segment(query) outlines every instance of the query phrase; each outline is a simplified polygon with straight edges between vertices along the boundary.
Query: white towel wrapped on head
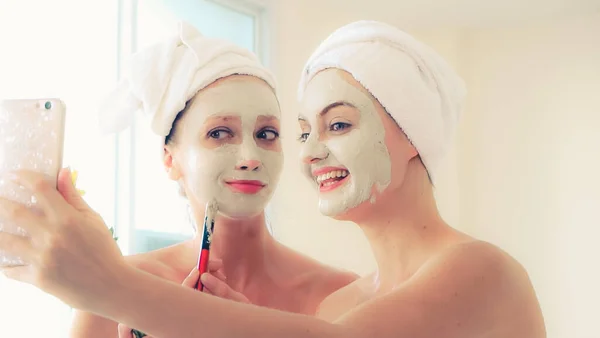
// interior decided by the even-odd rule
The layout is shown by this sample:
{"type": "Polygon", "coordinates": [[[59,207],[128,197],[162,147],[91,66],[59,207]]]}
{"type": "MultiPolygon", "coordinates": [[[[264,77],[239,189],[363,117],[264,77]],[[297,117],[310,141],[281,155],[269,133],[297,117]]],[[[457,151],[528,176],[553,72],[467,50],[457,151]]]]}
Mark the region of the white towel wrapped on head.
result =
{"type": "Polygon", "coordinates": [[[303,71],[298,94],[301,101],[308,83],[319,71],[329,68],[337,68],[347,71],[375,97],[400,126],[417,150],[434,184],[439,166],[447,152],[458,123],[466,89],[463,81],[437,53],[408,34],[391,25],[374,21],[358,21],[339,28],[324,41],[320,45],[308,60],[303,71]]]}
{"type": "Polygon", "coordinates": [[[253,53],[228,41],[205,37],[191,25],[185,22],[180,22],[177,36],[153,45],[134,54],[130,60],[128,69],[114,91],[110,93],[101,105],[99,112],[100,127],[105,134],[118,132],[130,126],[135,113],[140,110],[151,119],[151,128],[154,133],[164,138],[168,135],[178,113],[183,110],[187,101],[194,97],[196,93],[220,78],[236,74],[253,76],[263,79],[275,90],[276,85],[272,74],[264,67],[253,53]]]}

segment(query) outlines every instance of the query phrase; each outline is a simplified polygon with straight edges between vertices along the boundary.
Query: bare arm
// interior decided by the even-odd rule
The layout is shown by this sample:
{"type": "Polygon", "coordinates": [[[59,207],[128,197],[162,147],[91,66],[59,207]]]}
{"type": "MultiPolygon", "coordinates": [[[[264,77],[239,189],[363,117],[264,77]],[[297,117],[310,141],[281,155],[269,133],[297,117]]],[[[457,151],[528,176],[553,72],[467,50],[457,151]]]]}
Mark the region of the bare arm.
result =
{"type": "Polygon", "coordinates": [[[10,278],[32,284],[73,306],[123,323],[159,337],[176,337],[180,338],[204,336],[220,338],[230,337],[347,338],[430,338],[487,337],[536,338],[545,337],[539,309],[527,275],[518,264],[490,245],[463,245],[432,259],[413,277],[394,292],[358,307],[337,323],[330,323],[308,316],[281,312],[233,302],[188,289],[135,268],[125,262],[102,220],[81,198],[73,186],[67,169],[59,175],[59,194],[46,178],[38,173],[23,171],[8,177],[33,192],[43,213],[34,212],[19,203],[0,198],[0,215],[23,226],[30,234],[30,238],[0,232],[0,249],[30,261],[30,265],[2,268],[2,273],[10,278]]]}
{"type": "Polygon", "coordinates": [[[507,298],[518,302],[522,300],[522,293],[515,286],[515,280],[521,282],[519,274],[503,255],[488,248],[475,246],[456,250],[430,263],[407,285],[387,296],[372,300],[357,308],[337,323],[329,323],[309,316],[287,313],[246,304],[235,303],[183,288],[132,268],[122,274],[129,283],[122,283],[111,289],[109,298],[116,300],[94,310],[155,336],[228,338],[232,337],[297,338],[349,338],[390,337],[425,338],[482,336],[493,331],[496,315],[507,316],[502,310],[507,298]],[[168,303],[177,304],[177,308],[163,306],[168,303]]]}
{"type": "Polygon", "coordinates": [[[192,290],[178,287],[174,284],[157,278],[144,272],[127,266],[123,276],[132,283],[123,283],[112,288],[107,296],[112,300],[94,311],[109,316],[115,320],[136,328],[150,335],[158,337],[176,337],[180,338],[203,337],[227,338],[240,337],[286,337],[290,338],[301,337],[315,337],[348,338],[342,327],[318,320],[311,316],[295,314],[225,300],[192,290]],[[164,306],[166,304],[177,304],[177,308],[164,306]]]}
{"type": "MultiPolygon", "coordinates": [[[[80,311],[76,311],[70,331],[70,338],[118,338],[118,323],[114,321],[91,313],[80,311]]],[[[161,278],[169,280],[174,280],[178,277],[171,271],[169,267],[158,262],[158,260],[147,258],[148,254],[141,255],[137,255],[125,257],[125,261],[132,266],[136,268],[161,278]]]]}

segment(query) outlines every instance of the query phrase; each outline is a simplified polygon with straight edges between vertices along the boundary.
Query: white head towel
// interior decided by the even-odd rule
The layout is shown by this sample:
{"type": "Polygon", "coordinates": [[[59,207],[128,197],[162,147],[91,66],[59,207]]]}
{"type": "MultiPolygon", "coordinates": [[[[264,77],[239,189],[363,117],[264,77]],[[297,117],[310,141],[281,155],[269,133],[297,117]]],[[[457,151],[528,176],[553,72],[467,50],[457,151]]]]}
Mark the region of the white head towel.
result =
{"type": "Polygon", "coordinates": [[[186,102],[193,98],[197,92],[219,79],[234,74],[255,76],[264,80],[275,90],[276,85],[272,74],[261,64],[256,55],[245,49],[227,41],[205,37],[191,25],[180,21],[177,36],[151,46],[136,53],[132,57],[127,71],[115,90],[106,98],[99,110],[99,119],[101,130],[105,133],[116,133],[130,126],[135,113],[140,109],[151,121],[151,127],[153,132],[164,139],[169,133],[177,114],[184,109],[186,102]]]}
{"type": "Polygon", "coordinates": [[[403,130],[417,150],[434,184],[438,168],[447,152],[457,125],[466,91],[463,81],[437,53],[408,34],[390,25],[374,21],[358,21],[340,28],[330,35],[316,50],[305,65],[299,87],[298,97],[301,101],[306,86],[315,74],[327,68],[337,68],[347,71],[377,99],[403,130]]]}

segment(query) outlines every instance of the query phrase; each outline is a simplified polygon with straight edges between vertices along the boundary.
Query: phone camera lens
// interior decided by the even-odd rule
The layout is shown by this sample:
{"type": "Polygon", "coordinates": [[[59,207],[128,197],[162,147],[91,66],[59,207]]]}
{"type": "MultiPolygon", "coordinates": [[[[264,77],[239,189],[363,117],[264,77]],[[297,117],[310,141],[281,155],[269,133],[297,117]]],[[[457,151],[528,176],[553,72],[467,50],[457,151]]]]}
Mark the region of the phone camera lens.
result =
{"type": "Polygon", "coordinates": [[[44,105],[45,109],[47,109],[48,110],[52,108],[52,103],[49,101],[47,101],[47,103],[46,101],[44,105]]]}

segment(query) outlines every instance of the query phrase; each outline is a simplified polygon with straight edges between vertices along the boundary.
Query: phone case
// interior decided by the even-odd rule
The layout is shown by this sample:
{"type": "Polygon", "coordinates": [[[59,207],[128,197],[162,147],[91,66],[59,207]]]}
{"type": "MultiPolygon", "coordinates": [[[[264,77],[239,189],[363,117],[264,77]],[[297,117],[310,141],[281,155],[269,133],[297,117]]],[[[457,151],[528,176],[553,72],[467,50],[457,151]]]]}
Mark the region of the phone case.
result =
{"type": "MultiPolygon", "coordinates": [[[[24,169],[40,172],[48,176],[56,184],[58,173],[62,164],[66,107],[60,99],[24,99],[22,100],[6,100],[0,101],[0,197],[13,200],[31,207],[35,207],[35,199],[27,190],[3,178],[2,174],[13,170],[24,169]]],[[[0,231],[26,236],[26,231],[16,225],[0,218],[0,231]]],[[[18,257],[14,257],[0,251],[0,266],[22,265],[26,263],[18,257]]]]}

